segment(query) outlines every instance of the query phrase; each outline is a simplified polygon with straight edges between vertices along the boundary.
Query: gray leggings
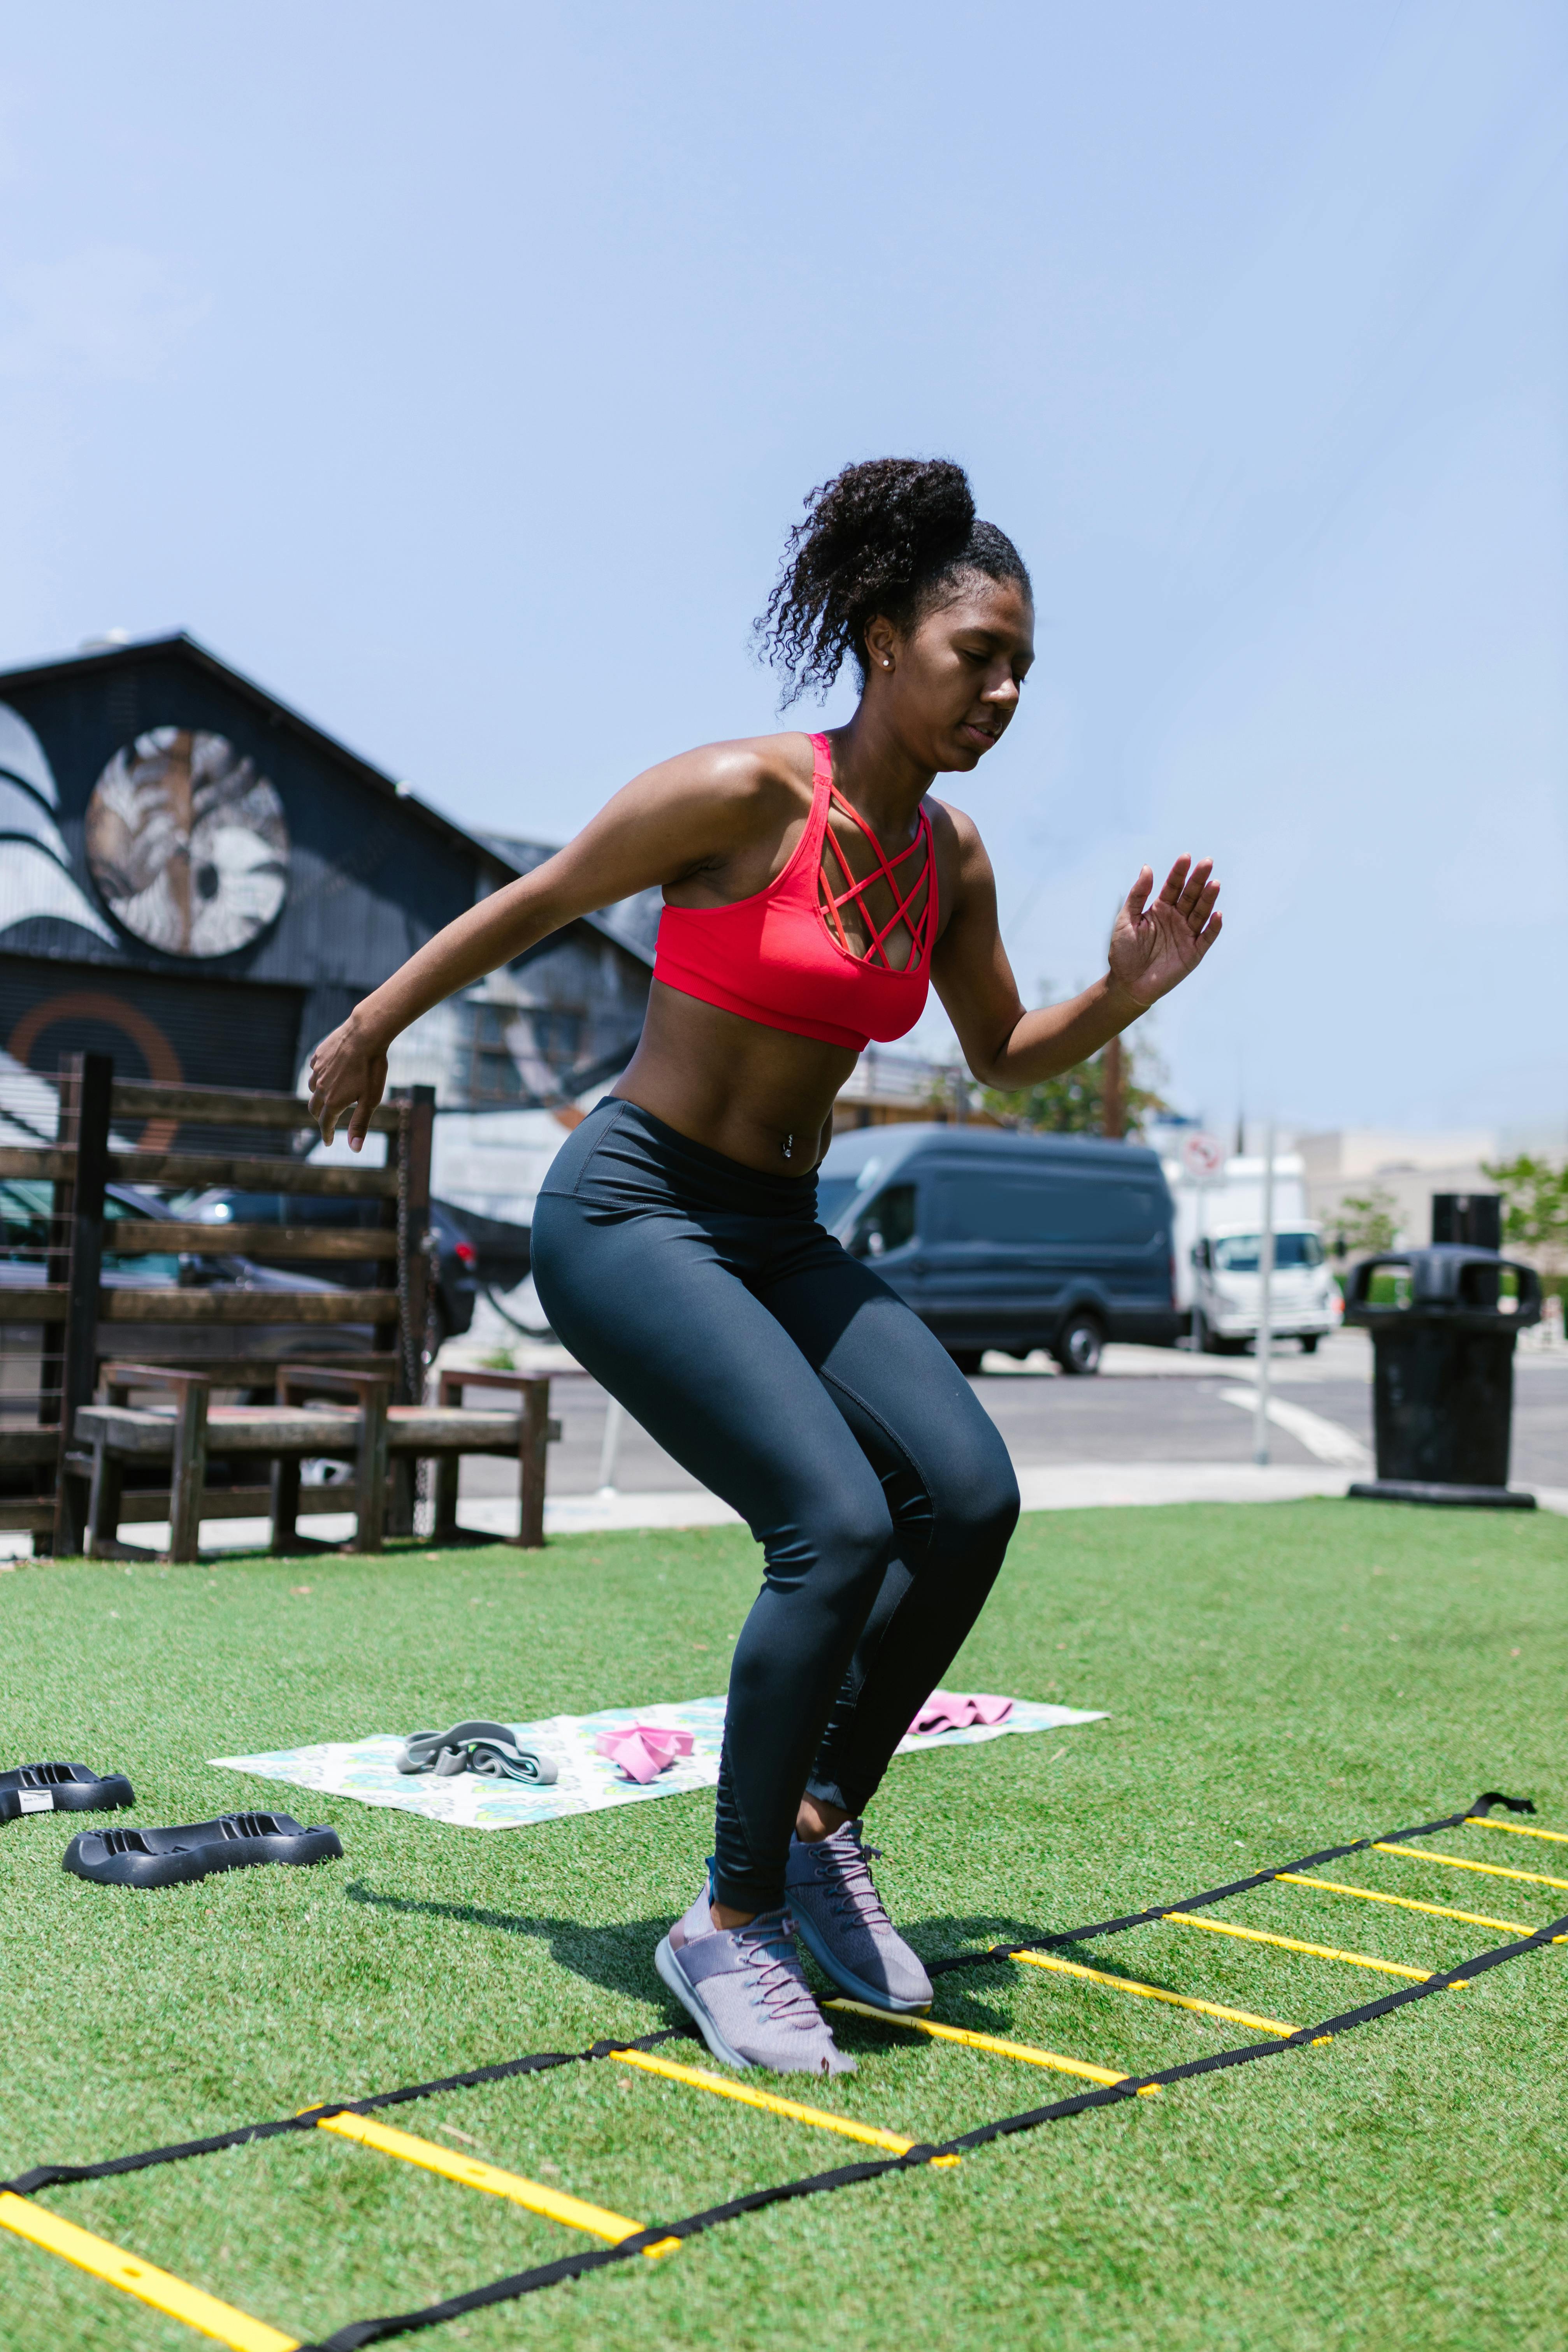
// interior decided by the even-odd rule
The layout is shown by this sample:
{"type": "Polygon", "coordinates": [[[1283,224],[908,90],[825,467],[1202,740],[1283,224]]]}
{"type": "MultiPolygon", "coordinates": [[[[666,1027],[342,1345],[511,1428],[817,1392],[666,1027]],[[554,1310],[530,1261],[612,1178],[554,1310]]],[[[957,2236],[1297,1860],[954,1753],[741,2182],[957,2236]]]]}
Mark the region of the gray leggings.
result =
{"type": "Polygon", "coordinates": [[[715,1897],[740,1910],[779,1905],[789,1841],[803,1791],[858,1815],[873,1794],[900,1737],[969,1633],[1000,1567],[1020,1504],[1003,1440],[946,1353],[903,1302],[816,1223],[815,1181],[758,1173],[683,1137],[634,1104],[606,1097],[578,1128],[553,1164],[537,1207],[531,1240],[536,1286],[552,1327],[565,1345],[669,1454],[742,1514],[764,1550],[764,1581],[734,1650],[717,1808],[715,1897]]]}

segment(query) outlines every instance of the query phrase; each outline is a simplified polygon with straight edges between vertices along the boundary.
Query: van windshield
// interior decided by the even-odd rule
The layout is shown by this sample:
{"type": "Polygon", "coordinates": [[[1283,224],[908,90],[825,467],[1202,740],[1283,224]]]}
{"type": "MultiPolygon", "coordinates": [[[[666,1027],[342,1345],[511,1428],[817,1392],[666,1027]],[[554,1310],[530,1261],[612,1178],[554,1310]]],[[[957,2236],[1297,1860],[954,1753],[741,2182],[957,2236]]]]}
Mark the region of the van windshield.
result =
{"type": "Polygon", "coordinates": [[[914,1238],[916,1224],[916,1195],[912,1182],[883,1188],[860,1215],[848,1245],[852,1256],[879,1256],[903,1247],[914,1238]]]}
{"type": "Polygon", "coordinates": [[[831,1228],[858,1189],[858,1179],[847,1176],[819,1176],[816,1181],[817,1216],[822,1225],[831,1228]]]}
{"type": "MultiPolygon", "coordinates": [[[[1274,1235],[1274,1261],[1276,1268],[1314,1268],[1324,1263],[1321,1238],[1315,1233],[1286,1231],[1274,1235]]],[[[1257,1274],[1260,1269],[1260,1234],[1233,1235],[1215,1240],[1212,1245],[1215,1267],[1221,1272],[1257,1274]]]]}

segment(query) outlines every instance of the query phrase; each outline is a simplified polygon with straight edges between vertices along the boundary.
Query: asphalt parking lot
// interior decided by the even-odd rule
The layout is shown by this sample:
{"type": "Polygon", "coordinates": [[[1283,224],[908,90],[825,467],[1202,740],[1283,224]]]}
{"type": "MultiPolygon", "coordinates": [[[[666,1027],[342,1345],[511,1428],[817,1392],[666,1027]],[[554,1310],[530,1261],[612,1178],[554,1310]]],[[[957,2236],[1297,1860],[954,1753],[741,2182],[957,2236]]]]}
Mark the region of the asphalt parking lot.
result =
{"type": "MultiPolygon", "coordinates": [[[[1214,1358],[1173,1350],[1111,1346],[1098,1376],[1068,1379],[1043,1356],[1023,1368],[992,1356],[971,1385],[999,1427],[1017,1467],[1150,1462],[1245,1464],[1252,1461],[1256,1365],[1251,1356],[1214,1358]]],[[[1288,1425],[1270,1423],[1269,1457],[1285,1468],[1338,1462],[1354,1470],[1354,1446],[1370,1455],[1372,1442],[1371,1345],[1363,1332],[1341,1332],[1305,1358],[1293,1341],[1278,1345],[1271,1363],[1272,1391],[1288,1425]]],[[[1521,1351],[1516,1359],[1512,1477],[1527,1484],[1568,1488],[1568,1349],[1549,1352],[1521,1351]]],[[[607,1399],[596,1383],[573,1377],[555,1382],[551,1403],[563,1423],[563,1438],[551,1449],[550,1490],[552,1496],[588,1495],[598,1489],[607,1399]]],[[[697,1482],[629,1420],[620,1441],[614,1482],[623,1494],[693,1490],[697,1482]]],[[[463,1466],[462,1493],[475,1497],[515,1493],[515,1472],[503,1463],[474,1459],[463,1466]]]]}

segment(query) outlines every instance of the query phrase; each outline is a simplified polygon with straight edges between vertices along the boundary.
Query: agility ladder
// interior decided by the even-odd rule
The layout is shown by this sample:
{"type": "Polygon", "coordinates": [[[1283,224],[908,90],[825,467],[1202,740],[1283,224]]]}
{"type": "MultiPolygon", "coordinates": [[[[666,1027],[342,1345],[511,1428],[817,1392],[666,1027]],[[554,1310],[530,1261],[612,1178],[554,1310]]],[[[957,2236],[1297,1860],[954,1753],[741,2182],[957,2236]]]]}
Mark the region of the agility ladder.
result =
{"type": "Polygon", "coordinates": [[[916,2017],[895,2017],[844,1999],[824,2004],[879,2024],[1076,2077],[1088,2086],[1060,2100],[985,2123],[941,2144],[921,2143],[659,2053],[692,2029],[667,2029],[633,2040],[600,2040],[579,2053],[540,2053],[354,2101],[313,2106],[296,2115],[88,2165],[41,2165],[0,2185],[0,2225],[238,2352],[343,2352],[431,2327],[635,2257],[658,2261],[708,2230],[768,2206],[837,2190],[896,2172],[952,2166],[986,2143],[1135,2097],[1157,2096],[1173,2084],[1298,2048],[1324,2045],[1344,2032],[1438,1992],[1460,1989],[1493,1968],[1568,1939],[1568,1916],[1542,1927],[1308,1874],[1351,1855],[1372,1852],[1521,1884],[1568,1890],[1568,1878],[1411,1847],[1412,1842],[1468,1825],[1568,1846],[1568,1834],[1489,1818],[1492,1806],[1533,1813],[1531,1802],[1488,1790],[1464,1813],[1331,1847],[1173,1903],[1022,1943],[1005,1943],[931,1964],[932,1977],[979,1965],[1013,1961],[1251,2029],[1265,2038],[1139,2076],[1040,2047],[916,2017]],[[298,2339],[58,2216],[34,2201],[39,2191],[61,2184],[114,2177],[276,2137],[318,2129],[510,2201],[602,2242],[411,2312],[353,2322],[312,2344],[298,2339]],[[447,2092],[602,2060],[872,2147],[879,2155],[824,2172],[779,2183],[675,2221],[651,2226],[375,2121],[375,2112],[447,2092]],[[1314,2025],[1301,2026],[1067,1960],[1055,1948],[1163,1923],[1326,1959],[1402,1980],[1396,1990],[1314,2025]],[[1512,1939],[1439,1971],[1199,1916],[1227,1897],[1280,1883],[1490,1928],[1512,1939]]]}

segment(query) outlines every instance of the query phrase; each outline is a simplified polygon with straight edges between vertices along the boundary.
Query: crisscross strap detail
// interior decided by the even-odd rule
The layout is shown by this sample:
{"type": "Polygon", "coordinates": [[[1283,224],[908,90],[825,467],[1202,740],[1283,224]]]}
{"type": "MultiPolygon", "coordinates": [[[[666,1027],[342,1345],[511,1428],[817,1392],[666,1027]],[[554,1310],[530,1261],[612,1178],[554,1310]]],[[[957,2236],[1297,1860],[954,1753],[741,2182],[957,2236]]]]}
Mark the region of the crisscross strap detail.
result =
{"type": "Polygon", "coordinates": [[[922,808],[913,842],[889,856],[858,811],[841,799],[847,816],[864,834],[872,870],[858,881],[846,853],[856,846],[852,831],[834,836],[832,746],[814,735],[814,789],[809,821],[783,872],[762,892],[713,908],[665,907],[660,920],[654,977],[664,985],[752,1022],[860,1053],[871,1039],[884,1044],[906,1034],[918,1021],[926,1003],[940,917],[941,877],[935,861],[932,821],[922,808]]]}
{"type": "Polygon", "coordinates": [[[828,807],[825,813],[818,867],[818,902],[831,933],[844,950],[858,961],[893,971],[913,972],[925,959],[931,908],[931,872],[933,851],[930,823],[923,810],[914,841],[889,860],[870,826],[828,780],[828,807]],[[857,880],[830,822],[834,805],[852,818],[878,861],[874,869],[857,880]],[[881,927],[875,922],[866,895],[877,880],[886,881],[894,901],[893,912],[881,927]],[[867,948],[858,951],[850,942],[840,911],[855,904],[870,935],[867,948]],[[895,967],[887,950],[886,941],[901,928],[910,941],[907,963],[895,967]],[[925,858],[905,892],[895,871],[924,845],[925,858]],[[833,849],[846,888],[836,891],[827,866],[828,845],[833,849]],[[911,913],[924,884],[924,901],[911,913]]]}

